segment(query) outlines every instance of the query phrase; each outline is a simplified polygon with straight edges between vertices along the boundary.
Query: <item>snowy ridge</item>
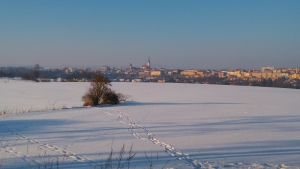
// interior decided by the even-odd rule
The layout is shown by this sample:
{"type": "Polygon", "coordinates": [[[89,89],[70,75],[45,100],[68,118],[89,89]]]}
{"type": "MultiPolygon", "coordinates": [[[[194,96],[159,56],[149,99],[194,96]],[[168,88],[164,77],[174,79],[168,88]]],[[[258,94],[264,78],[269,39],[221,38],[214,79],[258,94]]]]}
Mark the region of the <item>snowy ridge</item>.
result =
{"type": "MultiPolygon", "coordinates": [[[[154,144],[163,147],[168,154],[174,157],[178,160],[182,160],[186,162],[194,168],[197,169],[209,169],[222,168],[251,169],[261,168],[272,169],[284,169],[288,168],[290,169],[294,168],[295,169],[299,169],[299,167],[291,167],[284,164],[271,164],[265,163],[267,164],[253,163],[251,164],[247,163],[230,163],[224,164],[226,163],[206,162],[200,162],[195,159],[191,158],[188,153],[183,153],[170,144],[168,143],[163,142],[156,138],[154,134],[150,132],[147,128],[142,126],[136,122],[131,119],[129,115],[116,109],[108,108],[99,108],[102,112],[112,116],[117,116],[116,120],[115,121],[129,126],[129,130],[132,135],[136,138],[143,140],[148,140],[152,142],[154,144]],[[141,136],[144,135],[146,136],[141,136]]],[[[142,120],[145,120],[149,113],[146,115],[147,116],[142,118],[142,120]]]]}

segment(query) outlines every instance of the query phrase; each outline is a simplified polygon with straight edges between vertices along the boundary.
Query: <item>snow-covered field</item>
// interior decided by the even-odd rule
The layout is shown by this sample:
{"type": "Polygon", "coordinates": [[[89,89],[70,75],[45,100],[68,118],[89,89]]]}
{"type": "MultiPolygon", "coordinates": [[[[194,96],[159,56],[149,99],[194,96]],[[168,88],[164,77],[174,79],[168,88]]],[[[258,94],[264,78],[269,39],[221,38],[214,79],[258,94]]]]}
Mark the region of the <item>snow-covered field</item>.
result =
{"type": "Polygon", "coordinates": [[[130,163],[131,168],[150,168],[151,162],[154,168],[223,168],[292,168],[299,169],[300,163],[300,90],[273,88],[188,84],[131,83],[113,83],[113,89],[122,93],[131,95],[129,101],[116,106],[94,107],[82,107],[81,97],[85,92],[90,83],[39,83],[0,79],[0,110],[42,109],[54,107],[67,107],[60,110],[52,110],[36,112],[4,115],[0,116],[0,169],[21,168],[51,168],[68,168],[99,168],[107,159],[112,147],[114,156],[113,166],[117,166],[116,156],[124,143],[126,152],[123,158],[127,158],[129,148],[133,145],[132,151],[137,153],[130,163]]]}

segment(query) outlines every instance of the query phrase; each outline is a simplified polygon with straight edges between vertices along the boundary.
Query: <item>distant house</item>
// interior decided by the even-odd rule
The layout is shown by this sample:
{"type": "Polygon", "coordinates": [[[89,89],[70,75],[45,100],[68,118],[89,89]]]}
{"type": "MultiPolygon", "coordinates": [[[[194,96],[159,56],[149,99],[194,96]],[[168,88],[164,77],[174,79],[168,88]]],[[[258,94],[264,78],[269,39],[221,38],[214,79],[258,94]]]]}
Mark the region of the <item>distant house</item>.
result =
{"type": "Polygon", "coordinates": [[[297,74],[295,73],[290,75],[290,79],[300,79],[300,74],[297,74]]]}
{"type": "Polygon", "coordinates": [[[183,70],[185,71],[181,71],[180,74],[180,75],[185,76],[195,76],[197,74],[195,70],[183,70]]]}
{"type": "Polygon", "coordinates": [[[165,83],[167,81],[164,79],[160,79],[159,78],[158,83],[165,83]]]}
{"type": "Polygon", "coordinates": [[[227,72],[225,71],[219,71],[218,73],[218,77],[221,78],[227,77],[227,72]]]}
{"type": "Polygon", "coordinates": [[[151,68],[150,63],[150,59],[149,57],[147,64],[146,65],[142,65],[141,68],[141,69],[146,70],[150,70],[151,68]]]}
{"type": "Polygon", "coordinates": [[[181,70],[180,75],[187,76],[200,76],[204,75],[204,72],[201,70],[185,70],[183,71],[182,72],[181,70]]]}
{"type": "Polygon", "coordinates": [[[244,70],[230,70],[232,71],[228,71],[227,74],[229,75],[233,75],[237,77],[242,77],[244,73],[244,70]]]}
{"type": "Polygon", "coordinates": [[[142,64],[141,69],[145,70],[149,70],[151,68],[147,65],[143,65],[142,64]]]}
{"type": "Polygon", "coordinates": [[[273,66],[274,67],[268,66],[266,67],[262,67],[262,72],[274,72],[275,71],[275,67],[273,66]]]}
{"type": "Polygon", "coordinates": [[[163,74],[161,70],[155,70],[151,71],[151,76],[159,76],[163,74]]]}
{"type": "Polygon", "coordinates": [[[53,82],[54,80],[53,79],[45,78],[39,78],[35,81],[40,82],[53,82]]]}
{"type": "Polygon", "coordinates": [[[133,79],[132,82],[142,82],[142,80],[140,79],[133,79]]]}
{"type": "Polygon", "coordinates": [[[141,71],[143,72],[139,72],[139,75],[143,76],[147,76],[150,75],[150,71],[141,71]]]}

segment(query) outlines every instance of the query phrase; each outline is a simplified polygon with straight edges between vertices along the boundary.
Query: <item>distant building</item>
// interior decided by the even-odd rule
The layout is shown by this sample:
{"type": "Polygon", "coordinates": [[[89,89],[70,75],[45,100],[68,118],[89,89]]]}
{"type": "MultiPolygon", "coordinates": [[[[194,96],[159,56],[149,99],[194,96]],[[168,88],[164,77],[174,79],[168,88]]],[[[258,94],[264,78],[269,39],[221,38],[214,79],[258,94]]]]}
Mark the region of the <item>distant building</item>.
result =
{"type": "Polygon", "coordinates": [[[138,75],[145,76],[149,76],[150,75],[150,71],[143,71],[138,73],[140,74],[138,75]]]}
{"type": "Polygon", "coordinates": [[[218,77],[221,78],[227,77],[227,72],[225,71],[219,71],[218,73],[218,77]]]}
{"type": "Polygon", "coordinates": [[[168,71],[167,74],[171,76],[172,74],[173,76],[173,72],[172,71],[168,71]]]}
{"type": "Polygon", "coordinates": [[[173,74],[180,74],[180,70],[178,69],[174,69],[172,70],[173,74]]]}
{"type": "Polygon", "coordinates": [[[275,67],[262,67],[262,71],[261,72],[256,70],[254,70],[251,72],[249,72],[249,76],[252,76],[257,78],[257,81],[259,81],[259,79],[270,79],[275,80],[283,77],[288,78],[288,68],[280,68],[276,70],[275,71],[275,67]]]}
{"type": "Polygon", "coordinates": [[[159,78],[158,83],[165,83],[167,81],[164,79],[160,79],[159,78]]]}
{"type": "Polygon", "coordinates": [[[160,70],[154,70],[152,71],[151,72],[151,76],[159,76],[163,74],[164,73],[160,70]]]}
{"type": "Polygon", "coordinates": [[[201,70],[196,70],[196,75],[204,75],[204,72],[201,70]]]}
{"type": "Polygon", "coordinates": [[[132,79],[131,83],[132,82],[142,82],[142,80],[140,79],[132,79]]]}
{"type": "Polygon", "coordinates": [[[296,73],[290,75],[290,79],[300,79],[300,74],[296,73]]]}
{"type": "Polygon", "coordinates": [[[279,68],[275,71],[277,72],[282,73],[288,73],[290,71],[289,68],[279,68]]]}
{"type": "Polygon", "coordinates": [[[196,75],[196,71],[194,70],[185,70],[183,71],[182,72],[181,70],[180,75],[185,76],[195,76],[196,75]]]}
{"type": "Polygon", "coordinates": [[[226,72],[229,74],[227,75],[232,75],[238,77],[242,77],[244,73],[244,70],[233,70],[226,72]]]}
{"type": "Polygon", "coordinates": [[[265,72],[252,72],[252,76],[256,76],[254,77],[264,79],[269,79],[269,78],[273,80],[275,80],[279,78],[284,77],[287,75],[283,73],[277,73],[277,72],[275,73],[267,71],[263,71],[265,72]]]}
{"type": "Polygon", "coordinates": [[[275,67],[274,66],[272,67],[268,66],[266,67],[262,67],[262,72],[274,72],[275,71],[275,67]]]}
{"type": "Polygon", "coordinates": [[[99,69],[102,71],[110,70],[110,67],[107,66],[103,66],[99,69]]]}
{"type": "Polygon", "coordinates": [[[151,68],[150,62],[150,58],[148,58],[148,61],[146,65],[142,65],[141,68],[141,69],[146,70],[150,70],[151,68]]]}

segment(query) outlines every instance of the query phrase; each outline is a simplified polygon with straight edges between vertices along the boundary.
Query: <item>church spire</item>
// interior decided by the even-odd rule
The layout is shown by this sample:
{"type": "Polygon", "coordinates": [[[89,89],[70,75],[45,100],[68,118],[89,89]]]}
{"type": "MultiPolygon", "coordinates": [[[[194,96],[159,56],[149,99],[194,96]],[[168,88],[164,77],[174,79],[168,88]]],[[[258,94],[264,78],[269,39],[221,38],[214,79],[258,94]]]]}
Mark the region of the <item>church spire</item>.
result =
{"type": "Polygon", "coordinates": [[[150,69],[150,58],[149,56],[147,65],[150,69]]]}

